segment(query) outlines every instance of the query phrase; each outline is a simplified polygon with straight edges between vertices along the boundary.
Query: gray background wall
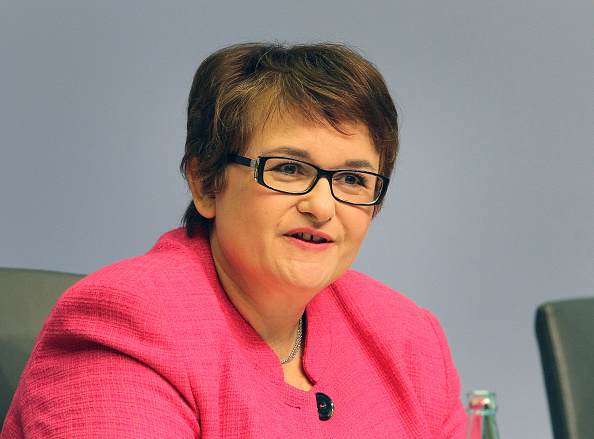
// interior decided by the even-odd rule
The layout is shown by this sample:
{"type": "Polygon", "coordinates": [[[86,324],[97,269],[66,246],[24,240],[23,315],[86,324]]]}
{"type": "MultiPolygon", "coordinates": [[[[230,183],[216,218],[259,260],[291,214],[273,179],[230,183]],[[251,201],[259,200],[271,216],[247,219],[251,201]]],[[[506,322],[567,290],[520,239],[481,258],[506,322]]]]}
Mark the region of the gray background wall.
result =
{"type": "Polygon", "coordinates": [[[29,1],[4,0],[0,6],[0,265],[87,273],[109,263],[147,251],[161,233],[176,226],[190,196],[176,168],[183,150],[185,101],[195,69],[207,53],[227,44],[251,40],[309,41],[326,40],[349,42],[359,47],[382,71],[402,112],[402,152],[384,210],[376,220],[354,267],[401,291],[438,315],[447,333],[464,392],[478,387],[497,390],[501,406],[498,416],[502,437],[552,437],[533,327],[534,309],[543,301],[591,294],[594,283],[594,147],[594,37],[594,4],[589,0],[564,3],[544,0],[504,1],[263,1],[29,1]]]}

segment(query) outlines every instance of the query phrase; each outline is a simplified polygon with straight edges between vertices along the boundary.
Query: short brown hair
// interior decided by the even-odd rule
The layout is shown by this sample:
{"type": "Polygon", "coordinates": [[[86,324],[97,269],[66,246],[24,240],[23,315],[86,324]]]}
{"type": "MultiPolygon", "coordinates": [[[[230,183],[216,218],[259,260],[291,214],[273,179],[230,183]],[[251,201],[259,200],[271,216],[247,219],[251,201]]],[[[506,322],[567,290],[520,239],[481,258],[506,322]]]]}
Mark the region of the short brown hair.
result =
{"type": "MultiPolygon", "coordinates": [[[[227,47],[217,51],[204,60],[195,74],[188,101],[187,135],[184,155],[180,168],[183,174],[190,172],[201,182],[205,194],[219,194],[225,187],[229,154],[243,154],[247,148],[254,126],[275,111],[289,110],[317,123],[328,123],[340,132],[345,123],[353,122],[365,124],[380,158],[380,175],[391,176],[398,150],[398,114],[384,80],[373,64],[366,60],[353,49],[341,44],[327,43],[285,46],[281,44],[247,43],[227,47]],[[195,163],[195,168],[189,169],[191,161],[195,163]]],[[[212,219],[202,217],[191,201],[182,219],[188,236],[193,236],[198,225],[210,227],[212,219]]],[[[381,208],[377,205],[375,213],[381,208]]]]}

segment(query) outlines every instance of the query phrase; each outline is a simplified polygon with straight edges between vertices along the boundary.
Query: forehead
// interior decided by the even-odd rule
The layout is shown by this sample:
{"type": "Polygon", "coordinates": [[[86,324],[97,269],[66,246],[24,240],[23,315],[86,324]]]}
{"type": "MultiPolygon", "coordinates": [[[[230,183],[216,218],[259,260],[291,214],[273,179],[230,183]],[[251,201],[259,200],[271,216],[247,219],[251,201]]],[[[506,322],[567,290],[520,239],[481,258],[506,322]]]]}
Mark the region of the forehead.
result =
{"type": "Polygon", "coordinates": [[[247,146],[246,156],[253,157],[264,155],[274,155],[289,156],[305,160],[321,166],[339,167],[354,163],[366,163],[374,170],[379,169],[379,156],[374,146],[366,126],[355,122],[341,124],[338,130],[329,123],[317,121],[292,111],[281,112],[270,113],[269,117],[255,126],[247,146]]]}
{"type": "MultiPolygon", "coordinates": [[[[324,114],[324,110],[312,105],[302,105],[298,102],[290,106],[276,90],[269,90],[268,92],[250,100],[245,108],[243,147],[244,151],[251,141],[253,136],[262,136],[271,132],[271,125],[276,129],[283,125],[306,125],[312,127],[324,127],[348,135],[356,131],[364,130],[371,137],[370,131],[366,123],[344,113],[343,117],[337,116],[336,110],[331,110],[331,114],[324,114]]],[[[377,145],[373,144],[378,152],[377,145]]]]}

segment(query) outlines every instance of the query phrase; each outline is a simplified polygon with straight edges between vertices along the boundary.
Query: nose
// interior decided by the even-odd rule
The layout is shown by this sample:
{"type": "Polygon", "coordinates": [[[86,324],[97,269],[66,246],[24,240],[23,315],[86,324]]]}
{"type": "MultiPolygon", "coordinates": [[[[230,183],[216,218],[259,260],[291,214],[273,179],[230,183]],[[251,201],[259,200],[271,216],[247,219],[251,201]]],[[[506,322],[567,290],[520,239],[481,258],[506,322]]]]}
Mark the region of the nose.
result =
{"type": "Polygon", "coordinates": [[[319,179],[313,189],[308,193],[300,196],[301,200],[298,204],[298,209],[301,213],[308,214],[314,217],[317,222],[325,222],[334,217],[335,213],[336,201],[332,194],[331,190],[330,181],[325,177],[319,179]]]}

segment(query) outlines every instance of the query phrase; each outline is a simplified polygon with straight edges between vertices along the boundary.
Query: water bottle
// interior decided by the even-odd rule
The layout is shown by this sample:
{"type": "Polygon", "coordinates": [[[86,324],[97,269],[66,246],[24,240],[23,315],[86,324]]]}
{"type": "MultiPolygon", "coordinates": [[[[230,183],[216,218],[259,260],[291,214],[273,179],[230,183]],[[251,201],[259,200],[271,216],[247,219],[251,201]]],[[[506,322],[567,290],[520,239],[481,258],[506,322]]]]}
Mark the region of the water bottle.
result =
{"type": "Polygon", "coordinates": [[[467,393],[467,403],[468,423],[466,439],[499,439],[498,431],[495,418],[495,414],[497,407],[494,392],[483,390],[479,390],[467,393]]]}

